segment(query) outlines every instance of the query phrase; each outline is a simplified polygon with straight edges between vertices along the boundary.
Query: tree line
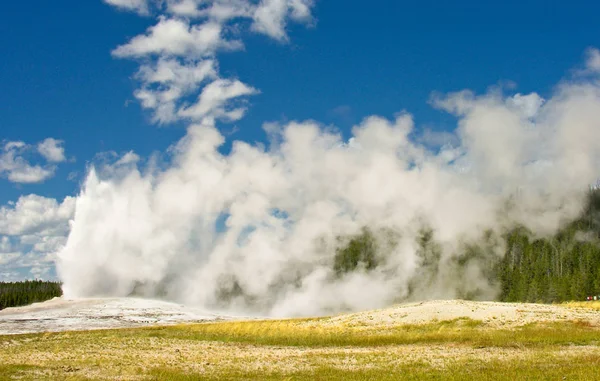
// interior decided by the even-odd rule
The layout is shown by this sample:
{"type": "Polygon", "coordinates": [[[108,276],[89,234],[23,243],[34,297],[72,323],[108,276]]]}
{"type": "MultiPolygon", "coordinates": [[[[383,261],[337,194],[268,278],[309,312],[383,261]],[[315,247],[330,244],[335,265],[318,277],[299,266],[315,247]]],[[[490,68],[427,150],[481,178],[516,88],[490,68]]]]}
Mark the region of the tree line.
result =
{"type": "Polygon", "coordinates": [[[552,302],[574,300],[584,300],[588,296],[600,296],[600,247],[598,243],[600,239],[600,191],[596,189],[589,192],[586,206],[580,217],[562,229],[552,237],[542,239],[533,237],[526,229],[520,228],[514,230],[505,236],[507,250],[498,270],[502,288],[501,289],[500,299],[505,301],[552,302]]]}
{"type": "Polygon", "coordinates": [[[61,282],[56,282],[37,280],[17,282],[0,282],[0,310],[11,307],[23,306],[38,302],[42,302],[57,297],[62,296],[61,282]]]}
{"type": "MultiPolygon", "coordinates": [[[[436,242],[434,230],[423,228],[417,238],[417,255],[419,259],[419,268],[409,283],[409,295],[404,299],[418,299],[435,285],[445,281],[453,287],[458,286],[457,295],[464,299],[484,299],[490,296],[468,282],[474,267],[497,292],[494,299],[509,302],[538,302],[549,303],[576,300],[584,300],[589,296],[600,295],[600,189],[591,189],[588,195],[586,204],[580,216],[551,237],[536,237],[524,227],[516,227],[500,236],[485,230],[477,243],[464,243],[459,253],[449,257],[442,256],[442,247],[436,242]],[[505,250],[498,255],[499,247],[505,250]]],[[[391,232],[382,232],[364,228],[360,233],[345,240],[336,253],[333,266],[338,277],[353,271],[371,271],[386,262],[386,252],[381,247],[382,238],[390,248],[399,237],[391,232]]]]}

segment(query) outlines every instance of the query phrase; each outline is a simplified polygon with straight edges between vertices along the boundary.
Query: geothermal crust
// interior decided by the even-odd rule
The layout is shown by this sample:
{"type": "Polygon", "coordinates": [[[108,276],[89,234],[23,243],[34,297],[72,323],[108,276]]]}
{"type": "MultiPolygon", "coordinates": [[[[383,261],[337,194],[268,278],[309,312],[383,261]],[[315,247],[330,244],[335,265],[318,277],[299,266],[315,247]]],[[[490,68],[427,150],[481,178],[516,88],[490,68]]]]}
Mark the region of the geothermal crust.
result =
{"type": "MultiPolygon", "coordinates": [[[[0,334],[19,334],[26,333],[121,328],[226,320],[246,320],[250,317],[214,313],[201,309],[163,301],[131,298],[116,298],[72,299],[56,298],[52,300],[23,307],[11,308],[0,311],[0,334]]],[[[383,309],[334,316],[323,320],[319,324],[330,325],[354,324],[376,326],[412,324],[424,324],[432,322],[467,318],[481,321],[492,326],[505,327],[515,327],[535,322],[584,321],[600,326],[600,312],[589,309],[555,305],[489,302],[479,302],[456,300],[439,300],[397,305],[383,309]]]]}
{"type": "Polygon", "coordinates": [[[199,308],[188,307],[166,301],[131,298],[102,298],[66,299],[61,297],[44,302],[22,307],[10,308],[0,311],[0,334],[14,334],[43,332],[48,331],[53,332],[77,330],[103,329],[136,327],[152,325],[162,325],[192,322],[212,321],[230,318],[215,313],[211,313],[199,308]]]}

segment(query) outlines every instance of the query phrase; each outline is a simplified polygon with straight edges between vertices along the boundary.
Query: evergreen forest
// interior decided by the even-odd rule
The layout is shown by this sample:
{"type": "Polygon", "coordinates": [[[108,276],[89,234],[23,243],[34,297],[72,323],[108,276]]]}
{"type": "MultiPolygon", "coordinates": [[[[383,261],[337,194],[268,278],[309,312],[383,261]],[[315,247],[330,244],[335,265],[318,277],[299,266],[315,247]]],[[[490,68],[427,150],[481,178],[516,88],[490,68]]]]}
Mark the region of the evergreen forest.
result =
{"type": "Polygon", "coordinates": [[[38,302],[42,302],[62,295],[61,283],[56,282],[37,280],[29,281],[17,282],[0,282],[0,310],[10,307],[14,307],[27,305],[38,302]]]}
{"type": "MultiPolygon", "coordinates": [[[[448,258],[442,256],[442,247],[436,242],[434,230],[423,228],[417,238],[419,269],[410,282],[409,299],[420,299],[441,278],[452,278],[448,284],[449,288],[458,284],[458,297],[465,299],[487,299],[490,295],[484,295],[476,288],[465,286],[461,292],[461,279],[468,283],[469,270],[476,266],[483,278],[497,290],[496,300],[511,302],[533,302],[550,303],[577,300],[583,301],[590,296],[600,296],[600,189],[593,189],[588,193],[585,206],[579,217],[562,228],[555,235],[548,237],[537,237],[525,228],[517,227],[498,236],[485,231],[477,244],[464,244],[460,252],[448,258]],[[499,246],[503,251],[498,254],[499,246]]],[[[393,247],[398,236],[389,231],[374,231],[365,227],[361,233],[347,239],[336,252],[334,268],[338,277],[353,271],[373,271],[386,263],[386,249],[381,246],[393,247]]]]}

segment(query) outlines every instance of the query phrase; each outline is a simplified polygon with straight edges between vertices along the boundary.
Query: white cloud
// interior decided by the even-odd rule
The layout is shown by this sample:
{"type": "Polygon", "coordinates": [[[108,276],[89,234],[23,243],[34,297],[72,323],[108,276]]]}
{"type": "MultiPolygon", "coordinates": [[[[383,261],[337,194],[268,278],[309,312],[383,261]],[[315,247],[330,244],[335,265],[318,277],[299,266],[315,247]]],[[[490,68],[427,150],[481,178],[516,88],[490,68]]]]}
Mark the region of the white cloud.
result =
{"type": "Polygon", "coordinates": [[[257,90],[237,80],[218,79],[204,87],[196,103],[188,107],[182,108],[178,114],[182,117],[188,118],[194,120],[200,120],[207,117],[232,121],[238,120],[242,118],[246,110],[244,107],[230,108],[226,106],[230,100],[244,96],[256,94],[257,90]]]}
{"type": "Polygon", "coordinates": [[[136,164],[140,159],[139,155],[136,154],[132,151],[130,151],[126,153],[115,163],[115,165],[120,166],[136,164]]]}
{"type": "MultiPolygon", "coordinates": [[[[305,23],[312,21],[311,10],[314,4],[313,0],[265,0],[261,1],[237,0],[166,0],[153,3],[153,10],[165,13],[159,15],[157,24],[148,28],[145,34],[139,35],[113,50],[113,56],[121,58],[145,58],[136,76],[141,86],[133,93],[143,108],[151,110],[154,123],[164,124],[183,119],[217,118],[223,121],[236,121],[244,115],[245,108],[226,105],[228,100],[257,93],[257,91],[239,81],[219,77],[216,55],[219,51],[230,51],[244,49],[243,42],[237,37],[245,28],[245,21],[252,20],[252,30],[282,41],[287,41],[286,27],[289,20],[305,23]],[[198,102],[191,107],[185,102],[186,98],[197,95],[198,102]],[[201,87],[209,80],[214,80],[205,88],[201,87]]],[[[146,11],[149,7],[147,2],[112,0],[113,5],[134,10],[146,11]]]]}
{"type": "Polygon", "coordinates": [[[329,113],[332,116],[347,120],[351,118],[352,112],[352,108],[348,105],[340,105],[330,110],[329,113]]]}
{"type": "Polygon", "coordinates": [[[312,21],[311,9],[314,5],[314,0],[263,0],[259,1],[239,0],[166,0],[166,11],[171,14],[179,16],[195,18],[205,18],[224,23],[234,19],[241,18],[252,19],[254,23],[253,30],[279,40],[287,40],[285,29],[288,19],[298,22],[307,23],[312,21]]]}
{"type": "MultiPolygon", "coordinates": [[[[55,279],[55,277],[49,275],[55,272],[55,262],[56,258],[55,253],[45,253],[36,251],[36,249],[31,247],[31,245],[21,245],[20,247],[22,251],[14,253],[10,256],[10,260],[5,263],[2,267],[3,270],[8,270],[15,273],[20,274],[20,280],[27,279],[55,279]]],[[[59,250],[61,247],[57,247],[59,250]]]]}
{"type": "Polygon", "coordinates": [[[4,266],[3,267],[21,256],[21,254],[19,253],[1,253],[0,251],[0,266],[4,266]]]}
{"type": "Polygon", "coordinates": [[[141,160],[140,156],[133,151],[130,151],[122,153],[118,153],[114,151],[107,151],[96,154],[92,162],[96,172],[100,178],[111,178],[113,179],[126,177],[131,171],[137,169],[138,165],[141,160]]]}
{"type": "Polygon", "coordinates": [[[0,279],[2,279],[6,282],[13,282],[22,281],[23,279],[23,275],[16,271],[3,271],[1,272],[0,273],[0,279]]]}
{"type": "Polygon", "coordinates": [[[144,15],[148,13],[149,9],[149,4],[148,0],[103,0],[108,4],[124,10],[137,12],[144,15]]]}
{"type": "Polygon", "coordinates": [[[68,174],[67,179],[69,181],[77,181],[79,174],[79,172],[77,171],[72,171],[68,174]]]}
{"type": "Polygon", "coordinates": [[[135,91],[135,96],[141,102],[142,107],[154,110],[154,121],[161,123],[168,123],[177,119],[176,113],[180,99],[196,91],[203,82],[218,77],[215,60],[204,60],[182,64],[178,60],[161,58],[154,64],[146,64],[141,67],[136,76],[142,82],[142,88],[135,91]]]}
{"type": "Polygon", "coordinates": [[[9,169],[8,180],[15,183],[39,183],[44,181],[54,176],[54,170],[40,167],[39,165],[34,166],[30,166],[24,162],[16,161],[17,166],[9,169]]]}
{"type": "Polygon", "coordinates": [[[33,279],[48,279],[48,276],[52,268],[48,266],[40,265],[42,266],[33,266],[31,267],[29,272],[32,276],[33,279]]]}
{"type": "Polygon", "coordinates": [[[63,146],[64,142],[53,138],[48,138],[38,144],[37,148],[39,153],[48,161],[57,163],[62,162],[66,160],[65,155],[65,151],[63,146]]]}
{"type": "Polygon", "coordinates": [[[306,22],[312,20],[311,9],[314,5],[314,0],[290,0],[291,18],[297,21],[302,21],[306,22]]]}
{"type": "Polygon", "coordinates": [[[287,19],[290,18],[296,21],[306,22],[311,20],[311,8],[314,2],[310,0],[261,0],[254,12],[252,29],[257,32],[265,34],[272,38],[282,41],[287,41],[288,37],[286,31],[287,19]]]}
{"type": "Polygon", "coordinates": [[[31,194],[33,195],[21,196],[14,205],[0,207],[0,234],[5,235],[19,236],[33,234],[51,234],[55,233],[64,234],[68,229],[68,221],[73,217],[75,201],[74,197],[66,197],[61,204],[57,200],[31,194]]]}
{"type": "Polygon", "coordinates": [[[586,53],[586,60],[585,65],[588,72],[600,73],[600,51],[596,48],[589,48],[586,53]]]}
{"type": "Polygon", "coordinates": [[[140,35],[133,38],[126,44],[118,47],[112,53],[117,57],[139,57],[151,55],[181,56],[198,58],[214,55],[218,49],[230,50],[237,50],[243,47],[242,42],[235,40],[226,40],[222,38],[222,25],[215,22],[209,22],[198,25],[191,25],[185,20],[161,17],[158,24],[149,28],[146,35],[140,35]]]}
{"type": "Polygon", "coordinates": [[[204,60],[186,64],[182,64],[178,61],[174,59],[163,59],[158,60],[156,64],[152,65],[143,65],[137,73],[137,77],[147,84],[161,84],[174,85],[183,90],[192,89],[196,88],[198,84],[209,78],[216,76],[216,63],[212,60],[204,60]]]}
{"type": "Polygon", "coordinates": [[[34,146],[20,141],[14,141],[4,142],[0,152],[0,177],[5,177],[10,181],[16,183],[40,183],[54,176],[57,167],[55,164],[66,160],[63,140],[48,138],[34,146]],[[36,153],[45,159],[46,163],[44,164],[32,162],[31,159],[36,153]]]}
{"type": "Polygon", "coordinates": [[[31,146],[19,141],[20,142],[9,142],[5,143],[3,148],[0,152],[0,176],[6,177],[10,181],[16,183],[39,183],[44,181],[53,176],[55,171],[55,166],[51,165],[42,166],[38,164],[30,164],[25,157],[32,150],[31,146]]]}
{"type": "Polygon", "coordinates": [[[519,93],[510,98],[508,98],[507,103],[521,110],[524,116],[528,118],[532,118],[536,116],[541,107],[545,101],[541,96],[534,92],[526,95],[523,95],[519,93]]]}
{"type": "Polygon", "coordinates": [[[26,148],[27,146],[24,142],[20,141],[11,141],[5,143],[4,148],[5,151],[9,151],[13,150],[26,148]]]}
{"type": "Polygon", "coordinates": [[[259,7],[255,10],[254,17],[254,22],[252,26],[253,30],[267,35],[278,40],[286,40],[287,36],[285,32],[285,20],[288,10],[288,4],[287,0],[261,0],[259,7]]]}
{"type": "Polygon", "coordinates": [[[55,254],[65,245],[70,228],[69,222],[74,216],[75,197],[66,197],[61,204],[57,200],[36,195],[20,196],[16,203],[10,203],[0,208],[0,263],[3,272],[12,274],[10,278],[47,278],[54,268],[55,254]]]}
{"type": "Polygon", "coordinates": [[[428,146],[438,148],[436,147],[451,146],[457,146],[460,142],[459,138],[452,132],[446,131],[436,131],[429,128],[425,128],[422,133],[418,137],[418,141],[428,146]]]}
{"type": "Polygon", "coordinates": [[[68,237],[60,235],[61,236],[34,236],[34,242],[32,242],[33,248],[36,252],[43,253],[48,253],[51,255],[55,254],[58,250],[62,248],[66,242],[67,238],[68,237]]]}
{"type": "Polygon", "coordinates": [[[180,16],[200,18],[209,18],[221,22],[225,22],[234,18],[247,17],[252,17],[252,13],[255,7],[249,0],[215,0],[208,2],[201,0],[167,0],[167,12],[180,16]]]}
{"type": "Polygon", "coordinates": [[[0,240],[0,253],[7,253],[11,251],[12,249],[12,245],[8,236],[2,236],[0,240]]]}
{"type": "Polygon", "coordinates": [[[202,0],[167,0],[167,11],[175,15],[189,17],[198,16],[200,12],[198,8],[202,0]]]}

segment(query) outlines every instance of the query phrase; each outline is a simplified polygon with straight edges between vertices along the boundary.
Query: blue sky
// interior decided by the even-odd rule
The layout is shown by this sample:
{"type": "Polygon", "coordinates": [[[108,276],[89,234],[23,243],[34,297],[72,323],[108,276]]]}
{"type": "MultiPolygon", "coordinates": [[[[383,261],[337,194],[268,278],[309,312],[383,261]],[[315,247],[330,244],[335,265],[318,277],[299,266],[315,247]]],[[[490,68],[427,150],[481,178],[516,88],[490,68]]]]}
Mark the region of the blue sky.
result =
{"type": "MultiPolygon", "coordinates": [[[[469,88],[481,94],[493,85],[515,83],[514,91],[524,93],[535,91],[544,96],[571,70],[580,66],[587,48],[600,46],[599,3],[591,1],[502,1],[409,2],[385,0],[363,1],[317,0],[312,9],[312,20],[287,25],[288,41],[279,41],[262,33],[242,33],[244,50],[217,53],[221,75],[241,80],[261,92],[248,98],[248,111],[239,121],[218,124],[230,140],[265,142],[263,122],[313,119],[336,126],[348,137],[351,127],[372,113],[388,117],[406,109],[415,116],[417,129],[447,130],[455,127],[454,118],[430,106],[428,102],[433,91],[444,93],[469,88]]],[[[152,122],[152,112],[142,108],[133,94],[139,84],[133,76],[143,60],[117,58],[110,52],[157,23],[158,12],[140,15],[98,0],[64,0],[60,2],[35,1],[5,3],[0,16],[0,137],[4,143],[20,141],[32,146],[22,154],[31,165],[56,166],[53,175],[36,183],[11,182],[5,174],[0,180],[0,204],[8,207],[22,196],[32,194],[62,200],[65,196],[77,194],[87,168],[103,152],[115,151],[119,155],[131,150],[144,158],[156,151],[163,152],[186,133],[184,121],[160,125],[152,122]],[[35,151],[35,145],[49,137],[62,141],[66,159],[52,165],[35,151]]]]}

